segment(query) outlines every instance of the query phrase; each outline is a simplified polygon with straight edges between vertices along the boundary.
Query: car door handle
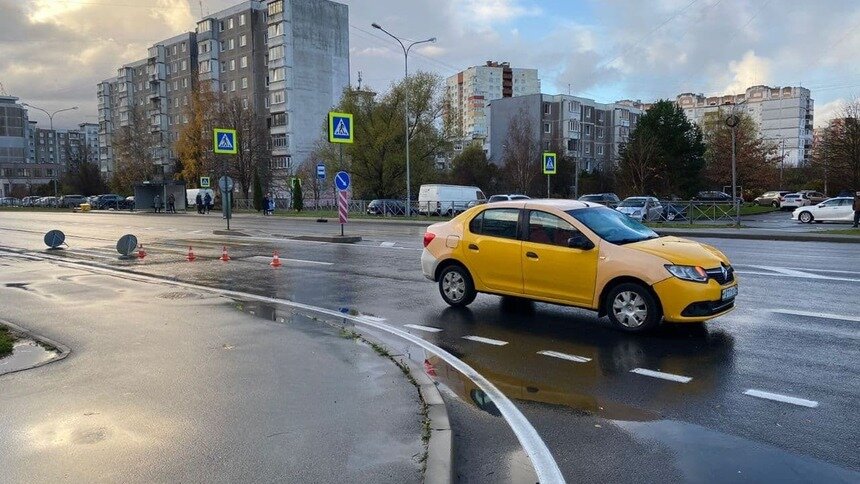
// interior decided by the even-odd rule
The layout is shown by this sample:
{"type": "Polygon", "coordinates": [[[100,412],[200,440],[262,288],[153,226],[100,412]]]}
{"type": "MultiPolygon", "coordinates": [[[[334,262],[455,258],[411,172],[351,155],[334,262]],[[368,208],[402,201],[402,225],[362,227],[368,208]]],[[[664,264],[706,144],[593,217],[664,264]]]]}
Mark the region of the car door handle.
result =
{"type": "Polygon", "coordinates": [[[540,259],[539,258],[537,254],[533,252],[529,251],[530,252],[526,252],[526,257],[536,260],[540,259]]]}
{"type": "Polygon", "coordinates": [[[470,243],[468,246],[469,249],[475,251],[479,251],[479,247],[475,244],[474,243],[470,243]]]}

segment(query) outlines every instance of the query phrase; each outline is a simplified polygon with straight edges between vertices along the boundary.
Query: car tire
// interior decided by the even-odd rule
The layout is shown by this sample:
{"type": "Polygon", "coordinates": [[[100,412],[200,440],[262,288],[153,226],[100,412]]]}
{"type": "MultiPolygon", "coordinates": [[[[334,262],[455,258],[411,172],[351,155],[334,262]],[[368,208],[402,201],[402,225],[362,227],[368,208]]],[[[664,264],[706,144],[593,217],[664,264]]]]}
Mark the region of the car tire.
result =
{"type": "Polygon", "coordinates": [[[806,211],[802,211],[798,216],[798,220],[803,223],[811,223],[814,219],[813,215],[810,212],[806,211]]]}
{"type": "Polygon", "coordinates": [[[614,287],[607,293],[605,301],[605,308],[609,318],[615,327],[625,332],[636,333],[648,331],[658,326],[662,318],[661,308],[654,297],[643,285],[636,283],[623,283],[614,287]]]}
{"type": "Polygon", "coordinates": [[[462,266],[458,264],[453,264],[444,268],[441,272],[438,279],[439,289],[441,296],[446,303],[453,307],[464,307],[473,302],[477,294],[475,290],[473,281],[468,271],[462,266]]]}
{"type": "Polygon", "coordinates": [[[779,208],[780,206],[779,202],[775,201],[774,200],[771,204],[773,208],[779,208]]]}

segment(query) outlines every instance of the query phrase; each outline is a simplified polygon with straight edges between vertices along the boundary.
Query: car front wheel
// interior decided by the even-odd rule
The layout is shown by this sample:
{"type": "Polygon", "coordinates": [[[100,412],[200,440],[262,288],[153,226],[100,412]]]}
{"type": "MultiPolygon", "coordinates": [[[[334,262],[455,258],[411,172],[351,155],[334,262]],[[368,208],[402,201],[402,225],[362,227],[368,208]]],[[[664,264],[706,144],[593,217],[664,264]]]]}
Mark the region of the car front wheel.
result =
{"type": "Polygon", "coordinates": [[[798,217],[801,222],[804,223],[811,223],[814,219],[814,218],[810,212],[806,211],[800,213],[798,217]]]}
{"type": "Polygon", "coordinates": [[[606,307],[610,321],[618,328],[627,332],[642,332],[652,329],[658,325],[662,317],[659,306],[651,293],[640,284],[632,283],[624,283],[615,287],[607,294],[606,307]]]}
{"type": "Polygon", "coordinates": [[[477,294],[471,276],[465,268],[459,265],[451,265],[443,269],[439,277],[439,287],[440,293],[443,299],[448,304],[455,307],[463,307],[473,302],[477,294]]]}

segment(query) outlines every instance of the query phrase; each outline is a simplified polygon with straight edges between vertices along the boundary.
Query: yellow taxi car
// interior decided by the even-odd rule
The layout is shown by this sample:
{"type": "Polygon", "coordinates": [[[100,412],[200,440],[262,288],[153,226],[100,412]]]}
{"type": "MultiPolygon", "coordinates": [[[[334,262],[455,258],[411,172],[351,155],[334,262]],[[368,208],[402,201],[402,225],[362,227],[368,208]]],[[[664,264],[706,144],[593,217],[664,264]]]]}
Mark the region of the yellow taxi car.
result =
{"type": "Polygon", "coordinates": [[[656,327],[661,322],[702,322],[733,310],[738,288],[734,271],[725,255],[712,246],[677,237],[661,237],[649,228],[621,213],[598,204],[568,200],[529,200],[494,203],[471,208],[450,221],[431,225],[425,233],[421,265],[425,277],[438,283],[442,298],[451,306],[468,306],[479,293],[513,296],[595,310],[601,315],[607,315],[613,324],[622,330],[636,332],[656,327]]]}

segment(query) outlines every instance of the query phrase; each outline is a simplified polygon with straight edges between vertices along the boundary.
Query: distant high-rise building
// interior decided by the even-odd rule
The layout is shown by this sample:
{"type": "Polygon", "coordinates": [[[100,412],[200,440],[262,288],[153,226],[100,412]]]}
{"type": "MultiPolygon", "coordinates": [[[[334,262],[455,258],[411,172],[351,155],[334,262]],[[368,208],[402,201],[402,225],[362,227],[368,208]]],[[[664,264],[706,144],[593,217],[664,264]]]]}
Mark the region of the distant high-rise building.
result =
{"type": "Polygon", "coordinates": [[[722,109],[728,112],[734,104],[738,111],[748,113],[758,125],[762,137],[777,144],[784,150],[786,166],[795,166],[809,162],[812,154],[814,102],[810,94],[810,90],[802,87],[773,87],[758,85],[746,89],[745,93],[706,97],[701,94],[683,93],[677,96],[676,104],[682,108],[689,119],[701,125],[707,113],[714,113],[722,109]]]}
{"type": "Polygon", "coordinates": [[[473,140],[484,141],[488,136],[487,106],[489,102],[499,99],[540,93],[540,82],[537,69],[512,68],[508,62],[496,62],[488,61],[485,65],[470,67],[448,78],[446,82],[446,117],[456,142],[455,150],[461,148],[463,143],[473,140]]]}
{"type": "Polygon", "coordinates": [[[101,171],[110,177],[114,169],[115,159],[112,142],[117,129],[128,124],[132,106],[143,107],[156,140],[155,162],[169,170],[177,159],[174,145],[184,125],[188,123],[187,111],[193,88],[199,83],[207,83],[210,89],[229,98],[239,98],[244,106],[267,119],[274,189],[278,197],[286,196],[288,177],[312,152],[327,112],[339,102],[343,91],[349,84],[349,53],[348,6],[327,0],[268,0],[243,2],[200,19],[195,30],[157,43],[149,48],[148,58],[122,66],[115,77],[98,84],[101,157],[101,171]]]}

